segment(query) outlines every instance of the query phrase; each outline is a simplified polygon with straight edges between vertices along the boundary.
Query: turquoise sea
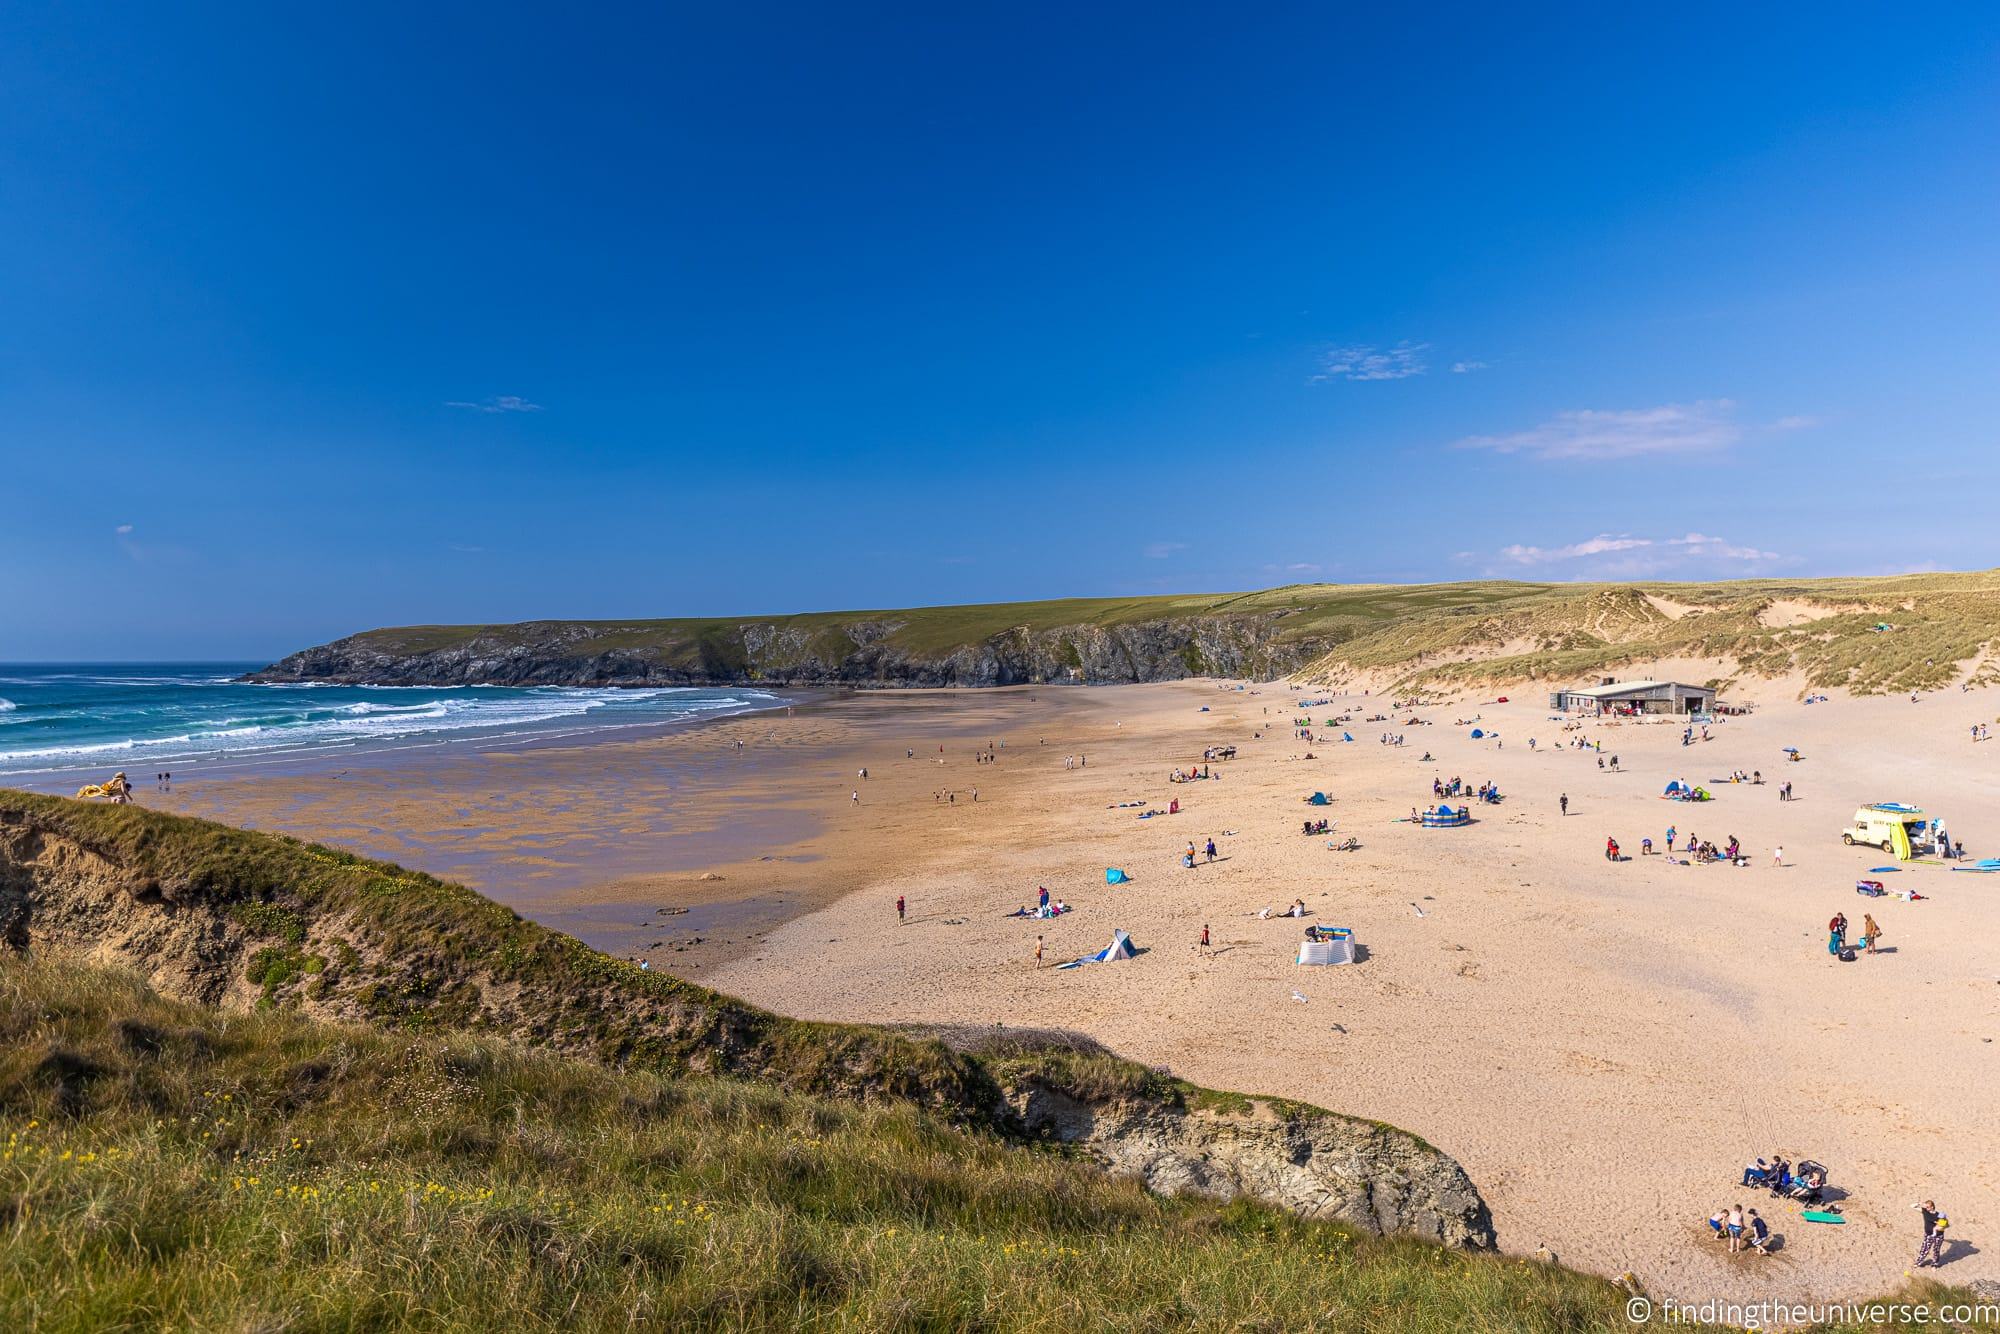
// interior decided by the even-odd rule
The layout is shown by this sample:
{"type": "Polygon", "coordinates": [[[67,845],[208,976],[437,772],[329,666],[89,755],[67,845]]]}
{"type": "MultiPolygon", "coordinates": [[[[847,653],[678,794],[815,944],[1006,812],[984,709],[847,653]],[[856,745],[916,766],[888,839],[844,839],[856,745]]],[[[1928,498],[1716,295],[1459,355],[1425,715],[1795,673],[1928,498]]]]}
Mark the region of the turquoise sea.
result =
{"type": "Polygon", "coordinates": [[[235,678],[263,664],[219,663],[125,664],[0,665],[0,785],[55,786],[34,781],[82,773],[97,778],[122,770],[138,785],[162,771],[192,776],[374,752],[471,743],[486,747],[528,744],[683,723],[781,705],[782,697],[750,688],[392,687],[239,683],[235,678]]]}

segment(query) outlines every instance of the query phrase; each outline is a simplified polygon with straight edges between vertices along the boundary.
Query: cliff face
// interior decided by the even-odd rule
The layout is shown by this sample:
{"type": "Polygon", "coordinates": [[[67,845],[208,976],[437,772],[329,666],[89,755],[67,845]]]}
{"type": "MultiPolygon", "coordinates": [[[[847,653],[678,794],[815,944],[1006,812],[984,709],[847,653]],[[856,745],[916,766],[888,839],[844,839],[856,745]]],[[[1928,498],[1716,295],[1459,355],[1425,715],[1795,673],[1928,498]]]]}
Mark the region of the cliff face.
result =
{"type": "Polygon", "coordinates": [[[723,625],[640,645],[626,626],[547,622],[472,630],[441,644],[414,643],[380,631],[356,635],[291,655],[249,678],[260,681],[312,681],[396,685],[696,686],[729,685],[888,687],[989,686],[1050,683],[1136,683],[1209,675],[1267,680],[1296,670],[1330,647],[1332,638],[1283,638],[1279,615],[1238,615],[1147,620],[1111,626],[1082,623],[1043,628],[1019,627],[934,651],[906,642],[907,624],[893,618],[845,620],[829,626],[767,621],[723,625]]]}
{"type": "Polygon", "coordinates": [[[1303,1105],[1202,1091],[1095,1049],[1037,1041],[961,1049],[926,1035],[788,1020],[683,981],[613,961],[454,885],[275,838],[142,811],[0,792],[0,952],[55,953],[136,972],[161,994],[232,1011],[274,1005],[324,1019],[433,1031],[477,1032],[618,1068],[760,1080],[823,1097],[912,1102],[972,1128],[1069,1145],[1116,1173],[1138,1176],[1157,1192],[1256,1198],[1307,1215],[1459,1246],[1491,1247],[1494,1237],[1488,1208],[1455,1160],[1401,1130],[1303,1105]]]}

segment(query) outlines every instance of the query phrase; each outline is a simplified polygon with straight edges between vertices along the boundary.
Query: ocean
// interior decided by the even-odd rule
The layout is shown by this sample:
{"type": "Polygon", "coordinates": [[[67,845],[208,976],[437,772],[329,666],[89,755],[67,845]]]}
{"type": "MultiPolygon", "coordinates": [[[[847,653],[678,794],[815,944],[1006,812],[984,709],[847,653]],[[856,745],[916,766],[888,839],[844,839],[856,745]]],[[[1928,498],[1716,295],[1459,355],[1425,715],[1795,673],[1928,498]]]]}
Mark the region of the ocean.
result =
{"type": "Polygon", "coordinates": [[[60,786],[46,780],[85,774],[95,780],[122,770],[139,786],[159,772],[208,775],[396,750],[456,745],[513,746],[684,723],[782,705],[783,697],[751,688],[378,687],[311,684],[243,684],[234,678],[263,664],[237,663],[0,665],[0,783],[17,786],[60,786]]]}

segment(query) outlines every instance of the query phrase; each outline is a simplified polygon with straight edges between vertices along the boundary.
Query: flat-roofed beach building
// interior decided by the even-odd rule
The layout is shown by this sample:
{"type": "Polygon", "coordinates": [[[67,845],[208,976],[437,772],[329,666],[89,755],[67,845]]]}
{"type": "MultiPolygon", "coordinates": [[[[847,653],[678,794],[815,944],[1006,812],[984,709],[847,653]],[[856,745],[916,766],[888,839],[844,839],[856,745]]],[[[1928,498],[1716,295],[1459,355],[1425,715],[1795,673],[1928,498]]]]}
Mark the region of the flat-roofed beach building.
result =
{"type": "Polygon", "coordinates": [[[1675,682],[1648,680],[1623,682],[1607,678],[1598,685],[1574,688],[1553,693],[1550,698],[1550,707],[1558,711],[1592,714],[1691,714],[1712,712],[1717,692],[1708,687],[1675,682]]]}

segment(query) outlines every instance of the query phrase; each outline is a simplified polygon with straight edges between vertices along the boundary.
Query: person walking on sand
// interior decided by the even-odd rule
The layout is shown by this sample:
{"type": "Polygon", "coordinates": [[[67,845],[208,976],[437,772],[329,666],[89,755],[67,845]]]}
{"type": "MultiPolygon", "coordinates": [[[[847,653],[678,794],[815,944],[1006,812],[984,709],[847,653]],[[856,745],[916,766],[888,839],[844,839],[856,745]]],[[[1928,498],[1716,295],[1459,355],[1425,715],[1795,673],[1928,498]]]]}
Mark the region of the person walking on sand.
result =
{"type": "Polygon", "coordinates": [[[1566,817],[1569,805],[1569,798],[1565,792],[1559,797],[1559,805],[1562,816],[1566,817]]]}
{"type": "Polygon", "coordinates": [[[1212,836],[1206,839],[1205,848],[1206,862],[1213,863],[1217,855],[1217,848],[1212,836]]]}
{"type": "Polygon", "coordinates": [[[1212,957],[1212,949],[1209,924],[1204,923],[1202,928],[1198,946],[1198,955],[1202,957],[1212,957]]]}
{"type": "Polygon", "coordinates": [[[896,901],[896,907],[899,923],[906,920],[906,900],[904,896],[899,895],[896,901]]]}
{"type": "Polygon", "coordinates": [[[1872,955],[1877,953],[1877,944],[1881,933],[1881,929],[1869,913],[1864,912],[1863,931],[1863,939],[1866,952],[1872,955]]]}
{"type": "Polygon", "coordinates": [[[1784,863],[1783,856],[1783,847],[1780,845],[1773,848],[1772,863],[1774,867],[1783,867],[1784,863]]]}
{"type": "Polygon", "coordinates": [[[1034,954],[1035,968],[1040,969],[1043,965],[1044,944],[1042,935],[1037,935],[1034,954]]]}
{"type": "Polygon", "coordinates": [[[1665,839],[1667,851],[1671,855],[1674,850],[1677,833],[1676,828],[1670,824],[1665,833],[1665,839]]]}
{"type": "Polygon", "coordinates": [[[858,789],[851,791],[851,802],[854,804],[859,804],[859,796],[858,789]]]}

